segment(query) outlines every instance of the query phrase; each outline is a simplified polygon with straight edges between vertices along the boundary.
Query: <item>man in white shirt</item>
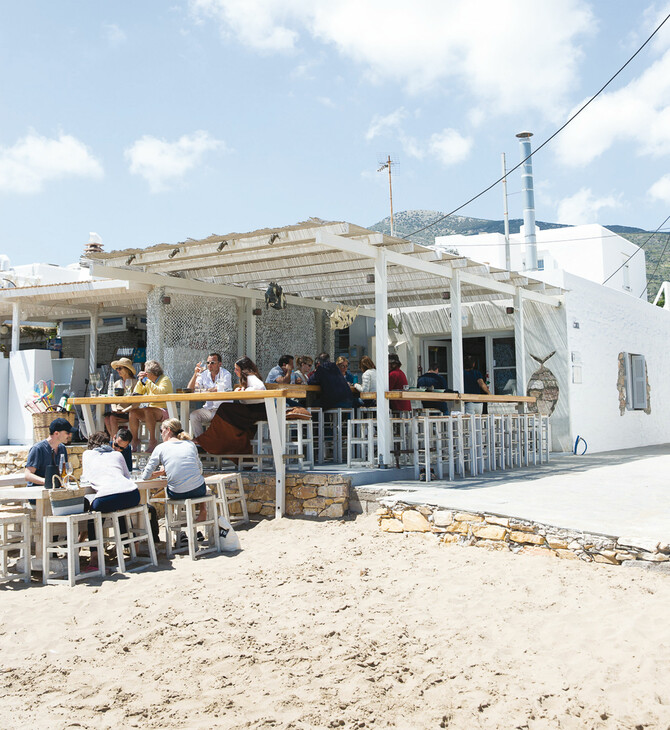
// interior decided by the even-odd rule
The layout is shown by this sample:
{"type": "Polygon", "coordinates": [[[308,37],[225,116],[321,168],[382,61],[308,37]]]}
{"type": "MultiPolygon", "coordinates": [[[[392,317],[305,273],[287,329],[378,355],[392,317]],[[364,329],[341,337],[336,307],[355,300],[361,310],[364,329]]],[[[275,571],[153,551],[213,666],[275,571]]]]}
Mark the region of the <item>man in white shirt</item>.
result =
{"type": "MultiPolygon", "coordinates": [[[[188,384],[189,389],[197,388],[203,391],[215,392],[220,391],[232,391],[232,380],[231,373],[221,366],[222,360],[221,355],[217,353],[211,353],[207,357],[206,366],[203,370],[201,361],[195,366],[194,373],[188,384]]],[[[206,430],[222,401],[207,401],[203,407],[192,412],[190,416],[190,425],[193,438],[197,438],[206,430]]]]}

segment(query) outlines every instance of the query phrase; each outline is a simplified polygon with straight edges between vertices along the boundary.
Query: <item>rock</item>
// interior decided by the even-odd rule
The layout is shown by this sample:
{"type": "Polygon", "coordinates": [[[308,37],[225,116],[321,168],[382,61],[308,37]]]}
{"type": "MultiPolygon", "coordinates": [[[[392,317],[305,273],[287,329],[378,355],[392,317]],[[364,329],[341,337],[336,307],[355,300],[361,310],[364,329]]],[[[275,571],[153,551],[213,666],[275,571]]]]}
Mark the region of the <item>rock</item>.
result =
{"type": "Polygon", "coordinates": [[[662,553],[654,552],[640,552],[637,556],[639,560],[643,560],[649,562],[666,562],[669,560],[669,556],[662,553]]]}
{"type": "Polygon", "coordinates": [[[247,509],[250,514],[255,514],[260,513],[263,505],[261,502],[249,501],[247,503],[247,509]]]}
{"type": "Polygon", "coordinates": [[[476,542],[475,546],[487,549],[493,551],[509,551],[509,547],[507,543],[503,541],[499,540],[491,540],[483,539],[476,542]]]}
{"type": "Polygon", "coordinates": [[[573,560],[579,560],[579,555],[574,552],[570,550],[564,549],[558,549],[554,551],[558,557],[562,559],[573,560]]]}
{"type": "Polygon", "coordinates": [[[525,555],[530,555],[542,557],[555,557],[556,553],[552,550],[545,547],[541,547],[534,545],[532,546],[524,546],[521,553],[525,555]]]}
{"type": "Polygon", "coordinates": [[[485,525],[483,526],[474,526],[472,532],[475,537],[486,540],[496,540],[500,541],[504,540],[508,532],[505,527],[494,525],[485,525]]]}
{"type": "Polygon", "coordinates": [[[316,510],[320,511],[329,505],[325,497],[316,497],[314,498],[305,500],[303,504],[304,509],[316,510]]]}
{"type": "Polygon", "coordinates": [[[438,527],[445,527],[453,523],[453,512],[445,510],[438,510],[433,513],[433,524],[438,527]]]}
{"type": "Polygon", "coordinates": [[[304,500],[307,499],[311,499],[317,496],[317,490],[315,486],[300,485],[290,490],[292,494],[295,498],[304,500]]]}
{"type": "Polygon", "coordinates": [[[536,528],[532,525],[528,525],[520,523],[516,524],[510,524],[510,529],[519,532],[534,532],[536,528]]]}
{"type": "Polygon", "coordinates": [[[545,538],[541,535],[532,534],[527,532],[518,531],[514,530],[509,533],[509,539],[515,542],[524,544],[541,545],[545,544],[545,538]]]}
{"type": "Polygon", "coordinates": [[[323,485],[328,484],[328,476],[319,474],[305,474],[303,477],[303,484],[308,485],[323,485]]]}
{"type": "Polygon", "coordinates": [[[416,510],[426,517],[428,517],[432,514],[433,510],[432,508],[427,506],[422,505],[417,507],[416,506],[416,510]]]}
{"type": "Polygon", "coordinates": [[[388,508],[384,507],[380,507],[373,513],[378,516],[383,516],[388,515],[390,514],[390,510],[388,508]]]}
{"type": "Polygon", "coordinates": [[[568,548],[567,542],[560,540],[549,538],[547,538],[547,543],[550,548],[557,550],[564,550],[568,548]]]}
{"type": "Polygon", "coordinates": [[[470,528],[468,524],[463,522],[454,522],[446,528],[447,532],[450,533],[467,535],[470,528]]]}
{"type": "Polygon", "coordinates": [[[319,486],[318,485],[317,492],[319,496],[333,498],[346,498],[348,495],[348,485],[344,484],[328,484],[319,486]]]}
{"type": "Polygon", "coordinates": [[[342,475],[330,475],[328,479],[328,484],[345,484],[350,485],[350,478],[342,475]]]}
{"type": "Polygon", "coordinates": [[[395,518],[382,518],[380,521],[380,527],[382,531],[398,533],[404,532],[403,523],[399,520],[395,518]]]}
{"type": "Polygon", "coordinates": [[[344,516],[345,506],[343,503],[333,503],[325,509],[319,513],[319,517],[340,518],[344,516]]]}
{"type": "Polygon", "coordinates": [[[459,542],[459,536],[456,534],[451,534],[447,533],[441,538],[441,542],[448,544],[455,544],[459,542]]]}
{"type": "Polygon", "coordinates": [[[651,553],[655,553],[660,545],[659,541],[652,540],[639,537],[632,537],[625,536],[617,538],[617,546],[637,548],[651,553]]]}
{"type": "Polygon", "coordinates": [[[402,515],[402,523],[405,531],[410,532],[426,532],[430,531],[430,524],[426,518],[426,517],[416,510],[406,510],[402,515]]]}
{"type": "Polygon", "coordinates": [[[274,506],[270,505],[266,505],[261,508],[260,513],[261,515],[266,516],[274,516],[275,512],[275,510],[274,506]]]}
{"type": "Polygon", "coordinates": [[[297,477],[293,475],[286,475],[285,479],[285,483],[286,487],[293,487],[297,486],[299,482],[298,481],[297,477]]]}
{"type": "Polygon", "coordinates": [[[485,521],[489,524],[496,525],[504,527],[509,527],[509,520],[508,518],[493,516],[486,516],[485,521]]]}
{"type": "Polygon", "coordinates": [[[618,565],[621,563],[613,556],[609,556],[599,553],[598,553],[593,556],[594,558],[594,562],[599,563],[610,564],[614,565],[618,565]]]}
{"type": "Polygon", "coordinates": [[[637,554],[629,552],[624,552],[618,551],[620,552],[616,552],[615,557],[619,562],[627,561],[631,561],[629,560],[635,561],[637,558],[637,554]]]}
{"type": "Polygon", "coordinates": [[[462,512],[458,512],[454,514],[454,520],[464,522],[483,522],[484,518],[482,515],[470,513],[462,512]]]}
{"type": "Polygon", "coordinates": [[[253,490],[250,495],[253,500],[264,501],[270,501],[274,500],[276,491],[274,487],[266,484],[262,484],[256,486],[253,490]]]}
{"type": "Polygon", "coordinates": [[[301,500],[288,498],[286,500],[286,514],[290,516],[301,515],[303,512],[303,503],[301,500]]]}

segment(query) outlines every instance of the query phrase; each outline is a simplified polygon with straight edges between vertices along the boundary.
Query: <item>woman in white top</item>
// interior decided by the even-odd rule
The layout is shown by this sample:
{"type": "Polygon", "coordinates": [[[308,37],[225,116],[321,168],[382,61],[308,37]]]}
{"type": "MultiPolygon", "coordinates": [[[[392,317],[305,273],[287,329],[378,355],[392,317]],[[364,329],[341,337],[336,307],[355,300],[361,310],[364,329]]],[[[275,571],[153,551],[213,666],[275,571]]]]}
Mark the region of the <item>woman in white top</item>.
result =
{"type": "MultiPolygon", "coordinates": [[[[194,441],[210,454],[244,454],[251,453],[251,438],[255,435],[257,422],[266,419],[265,399],[249,399],[220,404],[208,430],[194,441]]],[[[267,389],[254,362],[247,356],[236,361],[234,368],[235,375],[240,379],[235,391],[259,391],[267,389]]]]}
{"type": "MultiPolygon", "coordinates": [[[[89,510],[105,513],[136,507],[140,501],[140,494],[135,484],[130,478],[130,474],[125,460],[121,452],[114,450],[110,443],[109,436],[104,432],[96,432],[88,438],[88,448],[82,455],[82,482],[94,489],[96,494],[86,496],[90,503],[89,510]]],[[[98,564],[97,551],[92,549],[88,571],[97,570],[98,564]]],[[[87,523],[89,540],[95,539],[95,529],[93,519],[87,523]]],[[[119,526],[123,534],[126,530],[125,519],[120,518],[119,526]]]]}
{"type": "Polygon", "coordinates": [[[291,384],[306,385],[308,384],[308,378],[313,365],[313,360],[310,356],[299,356],[296,361],[296,370],[293,371],[291,380],[291,384]]]}
{"type": "Polygon", "coordinates": [[[361,384],[354,384],[354,387],[360,392],[376,392],[376,370],[375,365],[371,358],[367,356],[363,356],[360,361],[360,366],[362,373],[361,384]]]}

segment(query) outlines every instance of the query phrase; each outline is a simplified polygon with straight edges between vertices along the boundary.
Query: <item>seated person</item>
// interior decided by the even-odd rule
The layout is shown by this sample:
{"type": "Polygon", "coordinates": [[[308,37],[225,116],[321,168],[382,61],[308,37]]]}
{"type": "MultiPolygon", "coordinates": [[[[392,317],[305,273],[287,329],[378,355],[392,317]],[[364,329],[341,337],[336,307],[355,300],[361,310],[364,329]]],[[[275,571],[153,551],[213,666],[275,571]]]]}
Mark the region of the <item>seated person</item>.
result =
{"type": "MultiPolygon", "coordinates": [[[[165,475],[167,479],[166,493],[169,499],[174,500],[193,499],[206,496],[207,492],[204,480],[202,464],[195,444],[184,431],[179,420],[171,417],[161,425],[161,436],[163,442],[155,448],[142,474],[142,479],[165,475]]],[[[206,504],[200,504],[199,511],[196,521],[206,520],[206,504]]]]}
{"type": "Polygon", "coordinates": [[[336,361],[336,365],[340,370],[345,378],[345,380],[351,385],[355,384],[355,379],[353,375],[348,371],[349,363],[348,359],[342,356],[339,356],[336,361]]]}
{"type": "Polygon", "coordinates": [[[324,411],[335,408],[354,408],[354,401],[358,400],[353,394],[349,385],[336,364],[331,362],[329,353],[323,352],[316,357],[316,368],[307,384],[320,386],[321,390],[319,402],[324,411]]]}
{"type": "MultiPolygon", "coordinates": [[[[129,472],[132,472],[133,467],[132,462],[132,452],[131,447],[132,435],[129,429],[122,427],[118,431],[110,443],[112,449],[121,454],[125,461],[129,472]]],[[[152,505],[148,503],[148,508],[149,512],[154,542],[160,542],[160,537],[157,513],[156,508],[152,505]]]]}
{"type": "Polygon", "coordinates": [[[68,420],[64,418],[56,418],[49,424],[49,437],[33,445],[29,451],[24,474],[26,481],[30,484],[44,486],[47,473],[47,467],[52,467],[52,473],[59,473],[61,457],[65,462],[69,461],[65,444],[70,442],[72,427],[68,420]]]}
{"type": "MultiPolygon", "coordinates": [[[[87,450],[82,454],[82,482],[94,489],[95,494],[85,495],[90,503],[89,510],[105,513],[136,507],[140,502],[140,494],[135,484],[131,479],[127,464],[121,453],[110,445],[108,435],[100,430],[89,437],[87,450]]],[[[97,569],[97,551],[92,550],[90,567],[91,571],[97,569]]],[[[95,535],[94,521],[90,520],[88,524],[89,539],[94,539],[95,535]]],[[[125,520],[119,520],[122,533],[126,531],[125,520]]]]}
{"type": "MultiPolygon", "coordinates": [[[[201,368],[202,362],[197,363],[187,388],[211,392],[232,390],[232,380],[230,372],[222,366],[222,359],[219,353],[211,353],[207,356],[206,369],[201,368]]],[[[202,408],[193,411],[190,415],[190,425],[193,438],[200,436],[207,428],[220,404],[220,401],[207,401],[202,408]]]]}
{"type": "Polygon", "coordinates": [[[294,360],[293,355],[283,355],[278,359],[278,364],[270,370],[266,378],[266,383],[290,384],[291,382],[294,360]]]}
{"type": "MultiPolygon", "coordinates": [[[[111,367],[117,372],[119,377],[113,384],[115,389],[120,388],[124,388],[124,394],[130,395],[137,382],[135,369],[133,364],[129,358],[124,357],[111,363],[111,367]]],[[[105,427],[110,436],[116,433],[121,426],[127,426],[129,418],[128,413],[131,407],[118,404],[113,404],[104,414],[104,419],[105,427]]]]}
{"type": "MultiPolygon", "coordinates": [[[[408,386],[408,381],[405,374],[401,369],[402,364],[397,354],[391,354],[389,357],[389,390],[404,390],[405,386],[408,386]]],[[[390,400],[390,407],[392,411],[412,411],[410,400],[390,400]]]]}
{"type": "MultiPolygon", "coordinates": [[[[428,371],[420,376],[417,381],[417,386],[423,388],[428,388],[448,391],[447,381],[438,373],[439,365],[435,362],[430,364],[428,371]]],[[[449,409],[446,402],[432,401],[422,401],[422,407],[425,409],[432,409],[439,410],[444,414],[449,414],[449,409]]]]}
{"type": "MultiPolygon", "coordinates": [[[[199,446],[210,454],[251,454],[251,440],[256,432],[256,423],[267,418],[264,399],[251,399],[221,404],[218,409],[207,431],[196,440],[199,446]]],[[[235,362],[234,371],[240,382],[234,391],[267,390],[254,363],[249,357],[242,357],[235,362]]]]}
{"type": "MultiPolygon", "coordinates": [[[[138,451],[140,444],[138,436],[140,422],[145,422],[149,436],[148,450],[153,450],[157,444],[155,433],[155,425],[169,417],[165,402],[159,402],[143,408],[133,406],[129,412],[129,427],[132,434],[132,451],[138,451]]],[[[171,381],[164,373],[159,363],[154,360],[150,360],[145,363],[144,370],[138,373],[138,381],[134,389],[134,394],[143,395],[161,395],[174,393],[171,381]]]]}
{"type": "Polygon", "coordinates": [[[353,385],[360,392],[376,392],[376,369],[375,364],[369,356],[363,356],[360,360],[360,367],[362,372],[361,383],[353,385]]]}
{"type": "Polygon", "coordinates": [[[296,361],[297,369],[292,372],[291,380],[291,384],[306,385],[308,384],[308,379],[314,360],[308,356],[299,356],[296,361]]]}

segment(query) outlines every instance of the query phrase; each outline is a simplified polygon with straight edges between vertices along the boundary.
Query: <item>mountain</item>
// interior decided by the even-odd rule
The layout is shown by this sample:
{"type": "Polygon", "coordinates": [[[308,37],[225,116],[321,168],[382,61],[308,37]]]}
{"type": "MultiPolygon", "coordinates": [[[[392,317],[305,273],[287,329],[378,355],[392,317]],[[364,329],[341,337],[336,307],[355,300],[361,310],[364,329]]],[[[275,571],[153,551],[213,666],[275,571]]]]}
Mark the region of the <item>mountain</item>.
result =
{"type": "MultiPolygon", "coordinates": [[[[482,233],[504,233],[504,222],[500,220],[491,220],[453,215],[432,225],[431,224],[445,215],[439,211],[427,210],[408,210],[394,214],[394,234],[401,238],[418,231],[410,240],[421,245],[433,245],[435,237],[459,234],[464,235],[476,235],[482,233]]],[[[606,228],[645,249],[649,297],[652,301],[663,280],[670,280],[670,233],[653,233],[639,228],[609,224],[606,228]]],[[[390,217],[386,217],[368,228],[383,233],[390,234],[390,217]]],[[[541,230],[566,227],[562,224],[538,221],[537,225],[541,230]]],[[[518,233],[523,219],[509,219],[510,233],[518,233]]]]}

